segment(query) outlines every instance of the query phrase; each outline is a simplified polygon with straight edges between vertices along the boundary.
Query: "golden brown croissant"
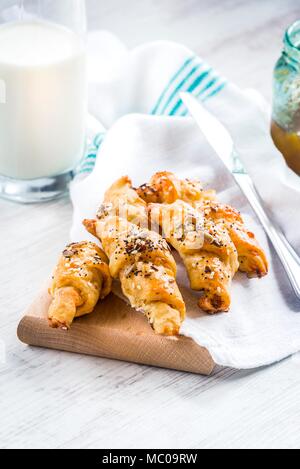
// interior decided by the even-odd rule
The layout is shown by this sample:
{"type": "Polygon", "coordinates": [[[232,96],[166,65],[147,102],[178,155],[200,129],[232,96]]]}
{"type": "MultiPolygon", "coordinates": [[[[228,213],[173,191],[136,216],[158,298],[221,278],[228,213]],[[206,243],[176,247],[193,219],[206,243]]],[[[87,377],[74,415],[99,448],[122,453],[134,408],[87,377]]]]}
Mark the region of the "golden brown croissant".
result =
{"type": "Polygon", "coordinates": [[[197,203],[206,200],[215,200],[215,191],[211,190],[205,191],[199,181],[190,179],[180,180],[172,172],[157,172],[151,179],[149,184],[145,184],[138,188],[137,192],[140,198],[144,200],[147,204],[152,203],[165,203],[169,204],[174,202],[177,200],[182,200],[191,204],[197,203]]]}
{"type": "Polygon", "coordinates": [[[231,206],[222,204],[215,202],[206,202],[199,208],[204,211],[205,217],[212,220],[226,228],[238,252],[239,262],[239,270],[248,274],[249,277],[259,276],[260,278],[268,274],[268,261],[264,251],[260,246],[254,234],[246,228],[241,214],[231,206]]]}
{"type": "Polygon", "coordinates": [[[222,225],[227,229],[232,240],[238,252],[240,266],[240,270],[247,273],[250,278],[255,276],[262,277],[268,273],[268,262],[265,254],[252,232],[247,229],[239,212],[228,205],[224,205],[217,203],[214,191],[203,191],[201,184],[197,181],[181,180],[176,177],[173,173],[164,172],[155,174],[148,185],[144,185],[137,190],[139,196],[148,203],[154,202],[159,203],[171,203],[177,200],[183,200],[202,212],[204,210],[206,219],[222,225]]]}
{"type": "Polygon", "coordinates": [[[133,189],[131,180],[126,175],[116,181],[105,193],[104,202],[100,207],[98,213],[99,219],[107,214],[111,214],[113,209],[114,215],[119,216],[139,226],[143,226],[147,228],[148,226],[147,204],[138,196],[137,192],[133,189]]]}
{"type": "Polygon", "coordinates": [[[159,234],[137,226],[118,216],[102,216],[96,220],[85,220],[84,224],[88,231],[99,238],[110,261],[110,270],[113,277],[120,280],[123,292],[133,307],[145,314],[156,333],[168,335],[177,335],[185,316],[185,305],[175,280],[177,267],[166,241],[162,239],[159,234]]]}
{"type": "Polygon", "coordinates": [[[212,314],[229,310],[231,302],[230,291],[231,282],[238,269],[238,258],[236,250],[227,232],[219,225],[202,217],[198,211],[186,203],[179,200],[172,204],[149,204],[152,220],[156,221],[162,228],[167,240],[177,251],[183,260],[189,276],[191,288],[198,291],[203,291],[203,295],[199,301],[199,306],[205,311],[212,314]]]}
{"type": "Polygon", "coordinates": [[[91,313],[94,309],[99,299],[102,299],[110,293],[111,289],[112,281],[108,265],[108,260],[105,254],[96,244],[89,242],[71,243],[64,251],[56,269],[51,287],[49,291],[53,298],[48,315],[50,326],[56,328],[60,327],[66,329],[70,327],[75,317],[79,317],[91,313]]]}

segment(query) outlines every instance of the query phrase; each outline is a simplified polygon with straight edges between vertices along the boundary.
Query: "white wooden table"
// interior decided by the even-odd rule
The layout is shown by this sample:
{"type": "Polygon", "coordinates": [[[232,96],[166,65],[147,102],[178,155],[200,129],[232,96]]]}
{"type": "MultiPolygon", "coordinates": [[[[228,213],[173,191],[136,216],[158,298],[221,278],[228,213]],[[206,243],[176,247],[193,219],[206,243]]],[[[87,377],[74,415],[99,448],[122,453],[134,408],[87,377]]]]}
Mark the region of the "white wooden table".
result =
{"type": "MultiPolygon", "coordinates": [[[[47,277],[68,237],[72,211],[69,201],[65,200],[38,206],[20,206],[0,200],[0,251],[1,255],[0,288],[1,311],[0,346],[0,447],[9,448],[195,448],[300,448],[300,358],[294,357],[272,367],[250,372],[239,372],[231,370],[218,370],[214,376],[208,378],[176,372],[46,350],[27,348],[16,340],[16,328],[23,311],[31,301],[40,285],[47,277]]],[[[270,100],[272,68],[280,51],[283,31],[289,23],[300,17],[300,4],[294,0],[152,0],[142,2],[138,0],[100,2],[96,0],[87,0],[90,28],[102,27],[117,33],[130,47],[150,39],[163,38],[184,42],[239,85],[256,87],[270,100]]]]}

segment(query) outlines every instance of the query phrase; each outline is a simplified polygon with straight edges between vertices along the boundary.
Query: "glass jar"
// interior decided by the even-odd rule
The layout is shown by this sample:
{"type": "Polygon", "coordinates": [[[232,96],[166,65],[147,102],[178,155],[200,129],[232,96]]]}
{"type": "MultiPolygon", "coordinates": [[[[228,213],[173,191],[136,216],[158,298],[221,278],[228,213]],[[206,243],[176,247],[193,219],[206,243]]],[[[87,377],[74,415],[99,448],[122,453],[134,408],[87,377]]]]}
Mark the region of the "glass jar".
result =
{"type": "Polygon", "coordinates": [[[0,196],[19,202],[37,202],[55,198],[65,193],[72,178],[74,171],[85,153],[87,96],[85,35],[86,29],[85,0],[1,0],[0,5],[0,189],[0,196]]]}
{"type": "Polygon", "coordinates": [[[272,124],[271,132],[274,142],[278,149],[282,153],[291,169],[300,175],[300,20],[291,25],[287,30],[284,37],[284,49],[282,54],[276,65],[274,72],[273,107],[272,124]]]}

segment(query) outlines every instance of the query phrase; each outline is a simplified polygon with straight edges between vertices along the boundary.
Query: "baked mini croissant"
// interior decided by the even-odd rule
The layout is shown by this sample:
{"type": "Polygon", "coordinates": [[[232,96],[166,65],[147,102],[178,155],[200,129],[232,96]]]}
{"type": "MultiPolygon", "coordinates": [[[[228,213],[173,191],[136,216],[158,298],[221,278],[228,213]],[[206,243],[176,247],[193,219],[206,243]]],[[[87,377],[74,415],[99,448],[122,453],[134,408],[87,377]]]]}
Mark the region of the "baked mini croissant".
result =
{"type": "Polygon", "coordinates": [[[139,226],[148,227],[148,223],[147,206],[146,202],[141,199],[136,191],[132,187],[132,182],[126,175],[117,180],[105,193],[104,202],[99,208],[98,213],[99,218],[100,218],[107,213],[111,213],[113,209],[114,215],[119,216],[139,226]]]}
{"type": "Polygon", "coordinates": [[[90,233],[99,238],[110,261],[110,271],[113,278],[120,280],[123,292],[133,308],[143,312],[147,317],[156,334],[177,335],[185,316],[185,305],[175,279],[177,267],[166,241],[162,239],[160,235],[147,229],[139,227],[118,216],[98,215],[98,220],[85,220],[84,225],[90,233]]]}
{"type": "Polygon", "coordinates": [[[265,253],[259,244],[254,234],[246,228],[241,214],[235,209],[233,207],[215,202],[209,202],[207,201],[198,208],[204,212],[206,218],[214,221],[215,223],[220,224],[227,230],[238,252],[239,264],[239,270],[248,274],[249,277],[262,277],[268,274],[268,261],[265,253]]]}
{"type": "Polygon", "coordinates": [[[204,191],[200,183],[196,181],[184,180],[179,179],[172,173],[164,172],[155,174],[150,181],[150,183],[140,187],[137,191],[140,197],[148,203],[171,203],[177,200],[183,200],[198,210],[205,213],[205,218],[223,226],[228,232],[238,252],[239,262],[239,270],[248,274],[249,277],[262,277],[268,273],[268,262],[265,254],[252,232],[247,229],[239,212],[229,205],[225,205],[219,204],[216,200],[216,195],[214,191],[204,191]]]}
{"type": "Polygon", "coordinates": [[[111,290],[112,281],[108,265],[108,260],[105,254],[96,244],[90,242],[72,243],[64,250],[61,258],[55,271],[51,287],[49,291],[53,298],[48,315],[49,321],[49,325],[54,328],[58,328],[69,329],[75,317],[79,317],[91,313],[94,309],[99,299],[107,296],[111,290]]]}
{"type": "Polygon", "coordinates": [[[151,218],[161,226],[168,242],[177,250],[183,261],[189,276],[191,289],[204,292],[199,301],[199,305],[202,310],[211,314],[228,311],[231,303],[230,289],[232,280],[238,269],[238,258],[236,250],[227,232],[219,225],[202,217],[198,211],[186,203],[179,200],[172,204],[150,204],[149,209],[151,213],[151,218]]]}
{"type": "Polygon", "coordinates": [[[171,172],[158,172],[151,178],[150,182],[139,187],[137,190],[139,197],[144,200],[147,204],[152,203],[165,203],[170,204],[178,200],[182,200],[191,204],[199,203],[205,200],[214,200],[216,196],[215,190],[204,190],[202,185],[199,181],[190,179],[182,180],[178,178],[171,172]]]}

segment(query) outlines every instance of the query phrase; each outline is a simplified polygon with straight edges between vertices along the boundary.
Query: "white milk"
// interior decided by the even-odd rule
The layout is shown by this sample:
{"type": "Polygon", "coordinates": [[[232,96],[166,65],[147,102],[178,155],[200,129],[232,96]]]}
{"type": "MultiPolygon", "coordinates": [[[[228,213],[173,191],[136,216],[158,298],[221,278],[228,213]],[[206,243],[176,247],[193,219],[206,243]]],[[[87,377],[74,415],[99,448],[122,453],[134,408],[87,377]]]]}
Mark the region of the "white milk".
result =
{"type": "Polygon", "coordinates": [[[34,21],[8,24],[0,27],[0,174],[19,179],[32,179],[59,174],[74,167],[84,152],[86,97],[85,56],[81,40],[72,32],[62,27],[45,22],[34,21]]]}

